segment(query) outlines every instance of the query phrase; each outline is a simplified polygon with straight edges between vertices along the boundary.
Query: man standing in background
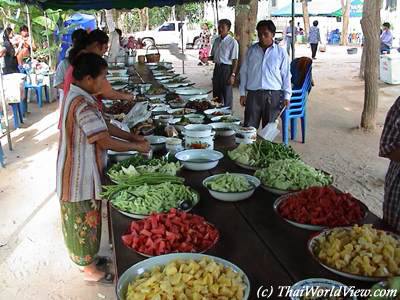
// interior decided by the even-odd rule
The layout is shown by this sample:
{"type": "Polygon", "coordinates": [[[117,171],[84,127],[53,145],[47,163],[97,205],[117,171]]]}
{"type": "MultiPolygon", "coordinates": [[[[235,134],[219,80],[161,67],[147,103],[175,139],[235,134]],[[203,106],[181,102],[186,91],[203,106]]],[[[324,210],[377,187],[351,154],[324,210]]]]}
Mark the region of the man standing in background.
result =
{"type": "Polygon", "coordinates": [[[315,20],[312,27],[310,27],[308,40],[309,40],[310,45],[312,53],[312,59],[316,59],[316,54],[318,49],[318,45],[321,41],[320,31],[318,27],[319,22],[315,20]]]}
{"type": "Polygon", "coordinates": [[[295,40],[296,42],[297,29],[295,25],[294,30],[295,31],[294,36],[292,33],[292,20],[290,20],[289,23],[290,24],[286,27],[285,32],[286,48],[288,55],[290,55],[290,49],[292,48],[293,35],[295,40]]]}
{"type": "Polygon", "coordinates": [[[386,22],[384,23],[383,24],[383,29],[382,33],[380,37],[381,43],[381,54],[385,54],[383,53],[390,54],[391,49],[393,40],[393,36],[390,30],[390,23],[386,22]]]}
{"type": "Polygon", "coordinates": [[[261,120],[263,128],[268,122],[274,122],[283,106],[288,106],[291,95],[291,79],[289,59],[285,49],[274,43],[274,38],[276,30],[274,23],[270,20],[263,20],[258,23],[256,29],[257,29],[259,42],[251,46],[248,50],[245,58],[241,65],[240,76],[240,104],[245,107],[245,114],[244,125],[258,128],[261,120]],[[283,93],[283,103],[281,97],[281,93],[283,93]]]}
{"type": "Polygon", "coordinates": [[[213,87],[213,97],[218,97],[220,102],[225,105],[223,106],[232,107],[233,97],[232,88],[235,80],[238,64],[239,47],[236,40],[228,34],[231,27],[231,22],[226,19],[221,19],[218,23],[218,31],[219,35],[215,40],[212,47],[210,59],[214,60],[215,66],[212,79],[213,87]]]}

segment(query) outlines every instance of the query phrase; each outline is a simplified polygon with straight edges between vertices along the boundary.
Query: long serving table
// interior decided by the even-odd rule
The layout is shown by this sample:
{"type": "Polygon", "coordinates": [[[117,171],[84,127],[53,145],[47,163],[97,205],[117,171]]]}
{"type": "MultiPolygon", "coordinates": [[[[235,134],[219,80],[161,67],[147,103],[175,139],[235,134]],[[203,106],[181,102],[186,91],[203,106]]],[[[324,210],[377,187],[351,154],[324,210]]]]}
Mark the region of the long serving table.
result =
{"type": "MultiPolygon", "coordinates": [[[[296,282],[308,278],[329,278],[357,288],[370,288],[372,284],[348,279],[336,275],[320,266],[312,257],[307,249],[307,242],[313,232],[297,228],[281,219],[273,210],[273,203],[277,197],[259,187],[251,198],[235,203],[222,202],[212,198],[202,184],[203,179],[209,176],[226,172],[235,172],[251,174],[255,172],[238,167],[226,155],[217,167],[209,171],[198,172],[183,170],[178,175],[185,178],[185,183],[199,192],[201,200],[192,212],[201,215],[216,226],[220,232],[220,239],[214,248],[206,253],[229,260],[241,268],[248,275],[251,285],[251,299],[257,299],[257,291],[272,287],[273,293],[270,299],[280,299],[279,292],[284,289],[278,286],[290,286],[296,282]]],[[[117,278],[131,266],[145,258],[137,254],[123,245],[121,237],[127,230],[132,220],[111,207],[111,222],[115,269],[117,278]]],[[[216,148],[226,154],[227,149],[232,148],[233,138],[216,138],[216,148]]],[[[382,226],[381,220],[370,212],[366,222],[382,226]]]]}
{"type": "MultiPolygon", "coordinates": [[[[273,291],[270,299],[288,299],[288,297],[280,297],[279,292],[298,281],[309,278],[329,278],[357,288],[371,288],[371,283],[351,280],[338,276],[319,265],[312,257],[307,249],[307,241],[314,232],[297,228],[281,219],[273,210],[273,204],[277,197],[259,187],[250,199],[234,203],[228,203],[214,199],[202,185],[202,181],[209,176],[226,172],[251,174],[255,172],[238,167],[227,157],[226,152],[236,146],[233,137],[228,138],[216,137],[215,148],[225,154],[224,158],[219,163],[217,167],[209,171],[198,172],[183,170],[178,175],[185,178],[185,184],[195,189],[200,195],[200,201],[191,212],[202,216],[217,227],[220,233],[220,239],[214,248],[210,249],[207,254],[220,257],[230,261],[242,269],[248,275],[251,285],[251,294],[250,299],[258,299],[257,294],[263,291],[265,295],[270,295],[272,286],[273,291]]],[[[123,245],[121,236],[126,233],[132,220],[110,206],[109,215],[110,219],[116,278],[120,277],[126,269],[145,258],[123,245]]],[[[146,82],[155,82],[149,69],[144,65],[137,65],[136,70],[146,82]]],[[[375,214],[369,213],[365,222],[382,227],[382,222],[375,214]]]]}

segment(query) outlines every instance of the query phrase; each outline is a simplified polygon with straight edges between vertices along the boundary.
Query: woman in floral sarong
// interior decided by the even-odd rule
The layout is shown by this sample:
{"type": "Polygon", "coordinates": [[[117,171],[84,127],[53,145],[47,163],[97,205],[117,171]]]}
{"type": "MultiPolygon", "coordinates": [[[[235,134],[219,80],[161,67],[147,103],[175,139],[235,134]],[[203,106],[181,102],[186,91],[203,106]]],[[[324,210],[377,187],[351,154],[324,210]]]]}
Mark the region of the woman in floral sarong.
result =
{"type": "Polygon", "coordinates": [[[210,44],[211,34],[209,30],[208,26],[206,23],[202,25],[202,31],[200,35],[201,44],[199,52],[199,59],[200,61],[198,65],[208,65],[208,62],[210,50],[210,44]]]}
{"type": "Polygon", "coordinates": [[[148,152],[150,148],[148,142],[128,142],[129,134],[109,129],[97,105],[97,100],[93,95],[98,93],[106,80],[107,68],[107,62],[95,53],[85,53],[78,56],[72,63],[74,68],[73,73],[74,82],[71,86],[63,107],[57,163],[57,193],[61,204],[62,228],[65,241],[70,257],[74,263],[81,267],[85,275],[84,279],[88,281],[97,281],[112,283],[112,276],[98,269],[95,260],[100,247],[101,227],[101,203],[100,199],[102,176],[105,165],[106,153],[108,149],[120,152],[134,150],[142,152],[148,152]]]}

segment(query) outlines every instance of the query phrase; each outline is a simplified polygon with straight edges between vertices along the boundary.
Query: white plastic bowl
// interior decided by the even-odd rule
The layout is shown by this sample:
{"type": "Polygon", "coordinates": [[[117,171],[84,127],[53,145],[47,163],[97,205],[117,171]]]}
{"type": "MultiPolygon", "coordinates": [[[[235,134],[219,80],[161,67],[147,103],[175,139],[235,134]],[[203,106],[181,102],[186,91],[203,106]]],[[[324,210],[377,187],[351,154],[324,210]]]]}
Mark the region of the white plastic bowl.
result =
{"type": "Polygon", "coordinates": [[[212,132],[212,135],[207,137],[193,137],[184,135],[185,145],[185,149],[205,149],[214,150],[214,140],[215,132],[212,132]]]}
{"type": "Polygon", "coordinates": [[[215,116],[217,117],[212,117],[211,120],[212,122],[221,123],[225,123],[229,124],[233,123],[234,124],[239,125],[241,121],[239,117],[231,116],[215,116]],[[225,122],[220,120],[225,117],[228,117],[232,119],[232,121],[230,122],[225,122]]]}
{"type": "Polygon", "coordinates": [[[189,123],[198,124],[202,124],[204,122],[205,116],[201,114],[187,114],[189,115],[185,115],[185,119],[186,118],[191,122],[189,123]]]}
{"type": "Polygon", "coordinates": [[[234,126],[237,126],[233,123],[229,123],[220,122],[216,123],[211,123],[210,125],[212,126],[216,133],[216,136],[231,136],[235,134],[234,126]]]}
{"type": "Polygon", "coordinates": [[[173,118],[173,116],[169,115],[158,115],[154,117],[154,120],[157,125],[168,125],[169,121],[171,121],[173,118]]]}
{"type": "Polygon", "coordinates": [[[221,107],[223,108],[219,108],[209,109],[204,111],[204,115],[205,113],[210,119],[217,116],[227,115],[231,115],[232,114],[232,110],[228,107],[221,107]],[[214,113],[218,113],[217,112],[221,113],[221,115],[213,115],[214,113]]]}
{"type": "Polygon", "coordinates": [[[175,93],[179,95],[192,96],[202,95],[206,95],[210,92],[205,89],[192,87],[182,87],[184,88],[179,88],[175,89],[175,93]]]}
{"type": "Polygon", "coordinates": [[[172,261],[177,260],[194,260],[198,261],[204,258],[209,258],[213,260],[218,263],[230,268],[235,272],[241,275],[243,279],[245,287],[244,291],[243,300],[249,299],[250,295],[250,283],[248,278],[244,272],[240,268],[228,261],[218,257],[203,254],[191,253],[177,253],[175,254],[169,254],[158,256],[153,257],[142,261],[137,263],[126,270],[118,280],[117,284],[116,289],[117,296],[119,300],[125,300],[128,286],[133,280],[144,273],[153,269],[157,266],[162,266],[167,264],[172,261]]]}
{"type": "Polygon", "coordinates": [[[164,146],[165,148],[166,137],[160,136],[156,136],[152,135],[150,136],[146,136],[145,138],[150,144],[152,150],[154,151],[158,151],[163,150],[164,146]]]}
{"type": "Polygon", "coordinates": [[[212,126],[208,125],[195,124],[185,125],[183,134],[186,136],[195,137],[210,137],[212,134],[212,126]]]}
{"type": "Polygon", "coordinates": [[[243,192],[221,192],[212,190],[206,186],[207,182],[216,178],[223,175],[223,174],[214,175],[207,178],[203,180],[203,186],[208,189],[209,193],[216,199],[223,201],[230,202],[234,202],[244,200],[252,196],[257,187],[259,187],[261,183],[259,179],[253,176],[245,174],[239,173],[231,173],[229,174],[236,175],[241,175],[245,177],[253,186],[254,187],[250,190],[243,192]]]}
{"type": "Polygon", "coordinates": [[[127,74],[128,74],[128,73],[127,69],[110,69],[109,68],[108,73],[114,76],[123,76],[127,74]]]}
{"type": "Polygon", "coordinates": [[[251,139],[242,139],[244,138],[235,137],[235,143],[238,144],[251,144],[255,142],[255,140],[251,139]]]}
{"type": "Polygon", "coordinates": [[[166,149],[171,153],[176,153],[185,149],[183,147],[182,144],[182,140],[178,138],[167,138],[166,141],[166,149]]]}
{"type": "Polygon", "coordinates": [[[159,94],[153,95],[149,94],[145,94],[145,96],[151,100],[160,99],[161,101],[165,101],[166,97],[166,96],[165,92],[164,94],[159,94]]]}
{"type": "Polygon", "coordinates": [[[139,152],[135,151],[119,152],[108,150],[107,153],[110,162],[114,163],[122,161],[136,155],[138,155],[139,152]]]}
{"type": "Polygon", "coordinates": [[[220,159],[222,159],[224,155],[220,152],[213,150],[207,150],[197,149],[199,150],[193,149],[195,150],[187,150],[179,152],[175,156],[183,165],[187,169],[195,171],[200,171],[209,170],[217,166],[220,159]]]}
{"type": "Polygon", "coordinates": [[[237,127],[235,131],[236,131],[236,137],[235,135],[236,141],[236,143],[241,143],[250,144],[256,141],[257,137],[257,129],[253,127],[237,127]]]}
{"type": "Polygon", "coordinates": [[[170,109],[166,112],[169,114],[176,116],[183,117],[184,115],[196,113],[196,110],[187,108],[178,108],[174,109],[170,109]]]}
{"type": "Polygon", "coordinates": [[[138,83],[140,84],[135,84],[134,87],[136,89],[142,94],[144,94],[151,88],[152,84],[150,83],[138,83]]]}
{"type": "Polygon", "coordinates": [[[202,94],[200,95],[179,95],[181,99],[185,100],[186,101],[199,101],[208,99],[208,95],[206,94],[202,94]]]}

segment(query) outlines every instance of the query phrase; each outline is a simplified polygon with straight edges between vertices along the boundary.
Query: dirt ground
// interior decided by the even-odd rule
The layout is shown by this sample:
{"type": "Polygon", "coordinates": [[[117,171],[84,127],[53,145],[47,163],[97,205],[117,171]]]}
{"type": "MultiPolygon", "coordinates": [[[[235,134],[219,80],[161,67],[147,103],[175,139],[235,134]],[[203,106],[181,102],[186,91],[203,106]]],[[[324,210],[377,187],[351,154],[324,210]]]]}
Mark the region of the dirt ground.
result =
{"type": "MultiPolygon", "coordinates": [[[[59,205],[55,193],[55,166],[58,134],[56,126],[58,116],[56,102],[38,110],[35,104],[30,105],[31,112],[23,127],[12,133],[14,150],[9,152],[6,137],[1,140],[7,159],[7,167],[0,171],[0,299],[115,299],[114,287],[84,283],[79,271],[70,261],[63,243],[59,215],[59,205]]],[[[366,203],[372,211],[378,215],[382,214],[383,185],[388,161],[377,156],[380,136],[385,115],[391,105],[400,93],[399,86],[391,86],[381,83],[378,122],[378,129],[373,133],[365,133],[358,128],[363,105],[363,83],[357,78],[360,58],[360,54],[349,56],[344,47],[328,47],[327,53],[319,53],[313,67],[313,74],[315,85],[311,93],[308,105],[308,123],[306,143],[291,142],[292,146],[300,153],[305,161],[334,175],[336,184],[340,188],[350,192],[366,203]]],[[[188,50],[186,56],[185,73],[197,86],[211,88],[212,67],[197,67],[196,51],[188,50]]],[[[180,55],[168,50],[161,50],[162,59],[174,62],[177,71],[182,72],[180,55]]],[[[244,113],[238,104],[238,92],[236,89],[234,113],[241,117],[244,113]]],[[[110,254],[105,234],[104,235],[101,254],[110,254]]],[[[297,55],[309,55],[310,50],[305,46],[300,46],[297,55]]]]}

